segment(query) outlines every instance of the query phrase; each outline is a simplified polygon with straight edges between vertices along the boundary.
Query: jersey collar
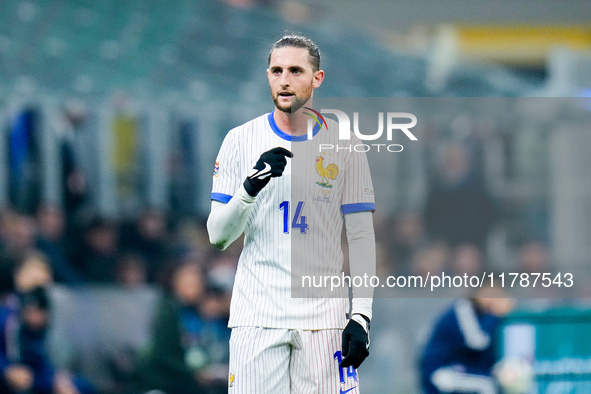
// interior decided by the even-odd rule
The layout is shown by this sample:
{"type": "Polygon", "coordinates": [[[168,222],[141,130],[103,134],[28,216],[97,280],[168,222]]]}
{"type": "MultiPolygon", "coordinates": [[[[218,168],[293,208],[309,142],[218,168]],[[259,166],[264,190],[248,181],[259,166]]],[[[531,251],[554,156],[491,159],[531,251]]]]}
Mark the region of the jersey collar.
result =
{"type": "MultiPolygon", "coordinates": [[[[275,134],[281,138],[285,140],[295,142],[302,141],[306,141],[308,136],[304,135],[293,136],[282,131],[277,125],[274,119],[273,115],[275,110],[268,114],[268,120],[271,127],[275,134]]],[[[313,131],[313,137],[320,131],[321,127],[319,124],[315,124],[313,131]]]]}

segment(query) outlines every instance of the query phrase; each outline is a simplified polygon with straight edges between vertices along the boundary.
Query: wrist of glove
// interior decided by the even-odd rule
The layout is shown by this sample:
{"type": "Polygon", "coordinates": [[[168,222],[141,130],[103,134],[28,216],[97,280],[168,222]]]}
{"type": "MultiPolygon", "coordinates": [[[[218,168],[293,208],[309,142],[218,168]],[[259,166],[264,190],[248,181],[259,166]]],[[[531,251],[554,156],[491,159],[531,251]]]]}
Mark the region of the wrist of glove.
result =
{"type": "Polygon", "coordinates": [[[340,366],[344,368],[346,367],[353,366],[353,368],[357,369],[369,354],[369,348],[370,344],[369,335],[370,320],[365,316],[360,314],[354,314],[343,331],[342,340],[342,347],[341,352],[343,357],[340,366]]]}
{"type": "Polygon", "coordinates": [[[280,147],[276,147],[262,154],[254,167],[254,173],[246,178],[243,184],[248,194],[254,197],[268,184],[271,178],[278,177],[282,175],[287,163],[286,157],[293,157],[293,154],[289,150],[280,147]]]}

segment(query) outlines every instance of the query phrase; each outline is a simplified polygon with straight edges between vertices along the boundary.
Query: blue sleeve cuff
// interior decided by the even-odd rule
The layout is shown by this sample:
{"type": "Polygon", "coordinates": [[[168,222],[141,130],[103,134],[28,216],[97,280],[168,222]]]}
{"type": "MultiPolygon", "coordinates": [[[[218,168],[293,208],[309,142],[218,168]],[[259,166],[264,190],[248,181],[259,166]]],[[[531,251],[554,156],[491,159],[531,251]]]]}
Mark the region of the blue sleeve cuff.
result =
{"type": "Polygon", "coordinates": [[[232,196],[230,195],[225,194],[221,193],[211,193],[211,200],[213,200],[218,201],[223,203],[227,203],[231,200],[232,196]]]}
{"type": "Polygon", "coordinates": [[[343,214],[347,214],[351,213],[367,211],[375,211],[375,203],[355,203],[351,204],[346,204],[342,205],[341,209],[343,214]]]}

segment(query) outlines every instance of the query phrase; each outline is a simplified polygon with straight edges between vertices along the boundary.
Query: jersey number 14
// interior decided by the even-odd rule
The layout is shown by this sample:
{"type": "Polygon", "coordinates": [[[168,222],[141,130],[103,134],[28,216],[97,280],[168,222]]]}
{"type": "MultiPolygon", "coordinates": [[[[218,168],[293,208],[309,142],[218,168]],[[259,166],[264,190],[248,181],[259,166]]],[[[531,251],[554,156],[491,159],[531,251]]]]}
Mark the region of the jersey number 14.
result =
{"type": "MultiPolygon", "coordinates": [[[[300,200],[297,204],[293,218],[291,222],[291,229],[299,229],[300,233],[306,234],[308,227],[307,220],[306,216],[302,216],[302,211],[304,206],[304,202],[300,200]]],[[[279,209],[283,211],[283,232],[288,235],[290,227],[289,228],[290,210],[290,201],[284,201],[279,205],[279,209]]]]}

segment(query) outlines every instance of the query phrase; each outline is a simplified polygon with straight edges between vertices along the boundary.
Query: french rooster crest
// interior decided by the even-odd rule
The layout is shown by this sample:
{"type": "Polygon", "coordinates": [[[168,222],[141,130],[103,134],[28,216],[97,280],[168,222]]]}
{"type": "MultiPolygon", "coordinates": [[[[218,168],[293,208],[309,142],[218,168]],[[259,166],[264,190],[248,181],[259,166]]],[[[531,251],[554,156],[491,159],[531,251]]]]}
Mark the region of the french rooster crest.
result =
{"type": "Polygon", "coordinates": [[[335,180],[339,172],[339,169],[337,165],[333,163],[329,164],[324,169],[324,157],[318,156],[316,160],[316,170],[318,174],[322,179],[320,182],[315,183],[321,186],[327,188],[331,188],[333,187],[329,180],[335,180]]]}

